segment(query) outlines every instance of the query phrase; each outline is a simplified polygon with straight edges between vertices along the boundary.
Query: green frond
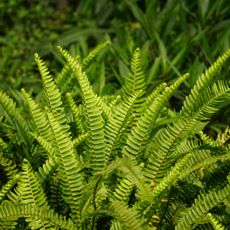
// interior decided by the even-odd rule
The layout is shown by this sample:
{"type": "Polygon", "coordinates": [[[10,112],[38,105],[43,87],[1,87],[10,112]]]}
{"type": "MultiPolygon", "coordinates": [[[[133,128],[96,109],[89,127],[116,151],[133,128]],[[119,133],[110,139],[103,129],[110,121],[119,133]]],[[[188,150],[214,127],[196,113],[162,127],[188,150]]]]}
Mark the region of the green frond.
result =
{"type": "Polygon", "coordinates": [[[105,146],[104,128],[103,130],[104,123],[101,112],[97,105],[98,99],[91,86],[85,72],[83,72],[81,67],[77,60],[72,57],[68,52],[59,47],[60,51],[66,59],[75,75],[80,85],[86,109],[89,134],[89,137],[87,141],[89,150],[89,156],[90,160],[93,170],[98,171],[103,171],[105,164],[105,151],[106,145],[105,146]]]}
{"type": "Polygon", "coordinates": [[[83,65],[83,69],[87,69],[86,68],[95,57],[103,50],[109,45],[110,45],[110,41],[106,41],[104,42],[99,44],[91,51],[90,52],[83,60],[82,67],[83,65]]]}
{"type": "Polygon", "coordinates": [[[0,150],[0,162],[1,168],[2,166],[5,172],[7,177],[10,178],[14,178],[14,177],[18,172],[17,165],[12,162],[13,161],[4,156],[2,152],[0,150]]]}
{"type": "Polygon", "coordinates": [[[47,100],[48,100],[50,109],[60,124],[66,124],[66,118],[65,114],[64,109],[62,106],[61,94],[59,90],[55,84],[52,76],[51,76],[45,63],[39,56],[37,53],[34,56],[40,72],[44,89],[46,94],[47,100]]]}
{"type": "Polygon", "coordinates": [[[75,103],[71,94],[69,93],[67,93],[66,96],[68,102],[74,117],[75,123],[76,121],[77,129],[78,129],[80,133],[84,133],[84,130],[82,122],[82,117],[80,112],[79,109],[75,103]]]}
{"type": "MultiPolygon", "coordinates": [[[[46,196],[40,183],[38,179],[32,169],[27,160],[24,160],[22,166],[22,170],[20,180],[18,184],[18,188],[17,191],[19,195],[20,204],[24,205],[29,204],[31,204],[35,206],[40,208],[42,207],[49,208],[49,207],[46,196]]],[[[36,218],[35,219],[31,218],[26,218],[26,221],[29,222],[29,225],[32,226],[36,225],[38,229],[39,228],[44,227],[50,225],[45,221],[46,222],[41,221],[36,218]]]]}
{"type": "Polygon", "coordinates": [[[214,229],[215,230],[225,230],[225,227],[220,223],[219,222],[211,213],[208,213],[207,216],[214,229]]]}
{"type": "Polygon", "coordinates": [[[201,170],[203,171],[204,170],[211,166],[216,164],[218,162],[223,162],[230,161],[230,153],[219,156],[215,156],[207,158],[202,161],[198,162],[199,163],[192,165],[194,166],[189,167],[189,164],[187,168],[187,169],[182,172],[179,177],[179,179],[181,179],[187,176],[196,171],[201,170]]]}
{"type": "MultiPolygon", "coordinates": [[[[5,204],[0,206],[0,220],[11,220],[16,218],[27,217],[31,219],[36,219],[42,222],[46,222],[50,224],[51,225],[58,227],[62,229],[72,230],[76,230],[77,229],[71,219],[65,219],[67,218],[60,215],[59,215],[52,210],[51,209],[47,210],[46,208],[39,208],[31,204],[21,205],[5,204]]],[[[35,221],[33,228],[34,229],[38,229],[37,223],[35,221]]],[[[41,229],[45,229],[47,228],[43,228],[41,229]]]]}
{"type": "Polygon", "coordinates": [[[126,144],[123,149],[123,154],[127,157],[135,157],[143,150],[141,146],[146,146],[145,145],[148,140],[150,132],[155,121],[161,110],[172,94],[187,77],[189,75],[185,74],[169,87],[166,87],[163,93],[155,100],[153,100],[152,104],[144,111],[143,112],[142,116],[137,120],[137,124],[131,128],[131,133],[128,135],[126,144]]]}
{"type": "Polygon", "coordinates": [[[115,220],[114,219],[111,223],[111,225],[110,230],[122,230],[122,226],[119,221],[115,220]]]}
{"type": "Polygon", "coordinates": [[[61,180],[61,188],[64,199],[71,209],[73,219],[75,223],[80,223],[80,205],[81,197],[83,193],[83,179],[81,173],[81,169],[79,161],[76,158],[77,156],[69,134],[66,130],[63,130],[61,126],[51,113],[48,113],[48,117],[52,128],[53,134],[55,141],[55,153],[57,158],[59,175],[61,180]]]}
{"type": "Polygon", "coordinates": [[[123,88],[122,87],[123,97],[125,101],[130,97],[138,93],[138,97],[136,101],[135,102],[133,109],[133,114],[134,112],[136,119],[140,116],[143,109],[144,96],[146,92],[146,82],[144,73],[142,69],[141,62],[141,52],[139,48],[137,48],[133,53],[133,55],[130,62],[131,72],[125,80],[125,81],[123,88]]]}
{"type": "Polygon", "coordinates": [[[177,153],[175,151],[176,147],[181,143],[181,141],[187,138],[189,134],[198,132],[203,127],[202,123],[204,124],[215,112],[225,104],[230,95],[230,88],[227,83],[220,81],[208,88],[203,90],[200,94],[199,98],[197,98],[196,105],[193,106],[193,110],[189,114],[185,116],[181,115],[177,122],[169,126],[160,132],[158,136],[154,140],[154,148],[150,151],[157,153],[155,160],[156,163],[152,163],[156,166],[153,174],[159,174],[155,177],[161,178],[165,173],[171,165],[169,159],[173,157],[177,157],[177,153]]]}
{"type": "Polygon", "coordinates": [[[186,114],[190,115],[189,114],[192,109],[193,111],[193,106],[197,104],[197,100],[200,96],[200,92],[201,94],[203,90],[204,89],[209,86],[216,74],[222,67],[230,56],[230,49],[229,49],[214,62],[198,79],[192,89],[190,94],[186,98],[184,101],[183,106],[181,110],[181,114],[185,115],[186,114]]]}
{"type": "Polygon", "coordinates": [[[65,93],[68,89],[68,87],[72,81],[73,77],[69,66],[68,64],[65,64],[61,71],[62,72],[59,72],[57,76],[54,80],[54,81],[58,87],[60,89],[62,94],[66,94],[65,93]]]}
{"type": "Polygon", "coordinates": [[[43,136],[47,141],[50,140],[51,135],[50,128],[47,118],[46,113],[43,112],[35,100],[34,101],[32,97],[30,97],[30,95],[23,89],[21,90],[25,98],[30,109],[30,112],[35,123],[39,134],[43,136]]]}
{"type": "Polygon", "coordinates": [[[90,133],[84,133],[82,134],[81,134],[72,141],[74,146],[77,146],[82,142],[88,138],[89,134],[90,133]]]}
{"type": "Polygon", "coordinates": [[[18,136],[19,136],[24,143],[29,143],[30,138],[29,137],[27,134],[28,128],[28,126],[26,122],[20,113],[20,112],[17,107],[16,109],[16,104],[13,99],[10,98],[7,94],[0,90],[0,104],[4,113],[4,116],[6,116],[6,119],[12,124],[14,124],[19,134],[18,136]]]}
{"type": "Polygon", "coordinates": [[[139,213],[134,208],[130,208],[122,202],[114,200],[111,204],[110,207],[110,208],[113,212],[114,217],[121,223],[123,227],[122,229],[142,230],[146,229],[147,230],[145,223],[144,225],[144,220],[141,218],[139,213]]]}
{"type": "Polygon", "coordinates": [[[124,159],[120,159],[118,160],[119,164],[117,166],[117,170],[119,170],[123,173],[124,177],[130,181],[137,187],[137,191],[136,196],[139,197],[144,200],[150,201],[151,199],[152,194],[149,188],[150,187],[147,187],[143,173],[140,166],[133,160],[126,158],[124,159]]]}
{"type": "Polygon", "coordinates": [[[49,202],[51,206],[54,210],[63,215],[68,213],[69,209],[68,205],[64,200],[62,196],[61,187],[61,181],[60,177],[59,177],[57,172],[55,172],[48,178],[50,178],[49,183],[49,202]]]}
{"type": "Polygon", "coordinates": [[[132,190],[134,186],[132,182],[129,180],[125,178],[123,178],[115,189],[113,193],[112,199],[113,198],[114,198],[125,204],[129,204],[128,203],[130,196],[132,190]]]}
{"type": "Polygon", "coordinates": [[[214,140],[202,131],[198,132],[199,135],[204,144],[205,144],[207,145],[215,148],[216,147],[221,147],[221,144],[214,140]]]}
{"type": "Polygon", "coordinates": [[[120,142],[120,137],[125,130],[124,127],[131,112],[134,104],[137,97],[137,95],[133,95],[132,97],[127,99],[127,100],[120,103],[112,113],[105,127],[106,143],[106,160],[108,161],[112,152],[113,149],[116,145],[119,140],[120,142]]]}
{"type": "Polygon", "coordinates": [[[171,171],[160,181],[159,182],[153,189],[152,199],[151,203],[144,211],[144,216],[147,217],[151,217],[153,214],[155,205],[161,200],[159,198],[165,190],[170,188],[172,184],[174,184],[177,180],[182,170],[185,166],[187,162],[191,156],[191,154],[187,154],[187,155],[183,157],[180,161],[177,162],[171,171]]]}
{"type": "Polygon", "coordinates": [[[155,88],[151,94],[146,97],[145,106],[147,108],[150,106],[154,99],[158,97],[160,94],[161,93],[164,91],[167,86],[167,83],[163,83],[161,84],[155,88]]]}
{"type": "Polygon", "coordinates": [[[226,186],[222,188],[223,189],[209,191],[207,194],[201,194],[195,201],[191,207],[187,209],[179,220],[175,228],[176,230],[180,230],[189,229],[191,225],[197,221],[202,217],[207,214],[210,210],[220,203],[230,195],[230,184],[227,184],[226,186]]]}
{"type": "Polygon", "coordinates": [[[218,133],[218,135],[216,141],[222,145],[224,145],[230,138],[230,128],[228,127],[227,126],[223,133],[218,133]]]}
{"type": "Polygon", "coordinates": [[[20,179],[20,175],[18,174],[16,174],[12,179],[8,180],[8,182],[4,185],[2,187],[0,191],[0,203],[1,201],[5,196],[13,187],[18,181],[20,179]]]}
{"type": "Polygon", "coordinates": [[[55,170],[57,166],[57,162],[53,159],[55,158],[49,157],[41,167],[39,167],[37,172],[35,173],[40,182],[41,184],[51,172],[55,170]]]}
{"type": "Polygon", "coordinates": [[[54,154],[55,149],[54,148],[49,140],[42,136],[34,133],[31,133],[31,137],[32,135],[44,149],[49,156],[53,156],[54,154]]]}
{"type": "Polygon", "coordinates": [[[40,183],[38,179],[32,169],[27,160],[24,160],[22,166],[22,171],[20,176],[20,181],[18,184],[18,191],[20,195],[20,200],[21,204],[33,204],[39,207],[49,207],[48,203],[46,199],[46,196],[40,183]]]}
{"type": "Polygon", "coordinates": [[[121,99],[121,96],[119,95],[117,95],[111,99],[109,105],[108,106],[110,110],[111,111],[112,111],[115,105],[118,104],[121,99]]]}
{"type": "Polygon", "coordinates": [[[133,55],[130,63],[131,71],[132,72],[125,80],[125,84],[123,89],[124,97],[125,98],[131,97],[132,95],[138,93],[136,92],[142,91],[142,94],[139,96],[142,97],[145,93],[146,87],[146,83],[145,78],[141,65],[141,52],[139,48],[137,48],[133,53],[133,55]]]}

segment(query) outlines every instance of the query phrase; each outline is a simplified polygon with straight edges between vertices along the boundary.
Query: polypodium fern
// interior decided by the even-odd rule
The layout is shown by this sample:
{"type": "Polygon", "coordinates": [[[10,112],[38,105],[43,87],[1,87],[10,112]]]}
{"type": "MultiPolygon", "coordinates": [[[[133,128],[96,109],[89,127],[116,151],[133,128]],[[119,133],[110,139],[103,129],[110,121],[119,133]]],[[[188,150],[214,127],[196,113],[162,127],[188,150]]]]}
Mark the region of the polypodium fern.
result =
{"type": "Polygon", "coordinates": [[[0,92],[0,103],[2,107],[0,121],[0,171],[2,175],[0,186],[0,228],[5,229],[29,228],[34,229],[109,229],[113,230],[134,229],[193,229],[205,229],[211,226],[220,227],[217,221],[228,227],[230,189],[229,178],[229,153],[228,136],[214,140],[204,130],[212,115],[229,101],[230,93],[229,83],[224,81],[215,81],[214,76],[230,55],[229,50],[222,56],[199,78],[192,91],[186,98],[181,111],[177,112],[167,108],[170,97],[186,78],[187,73],[170,85],[163,83],[156,87],[154,91],[147,95],[145,77],[141,63],[141,54],[139,49],[135,50],[131,60],[131,71],[120,91],[110,95],[97,96],[85,72],[90,73],[89,63],[93,63],[93,58],[108,44],[105,43],[93,50],[85,59],[71,56],[69,52],[58,47],[67,62],[55,81],[42,60],[36,53],[35,58],[41,74],[44,91],[40,100],[31,96],[24,89],[16,95],[26,106],[20,108],[5,92],[0,92]],[[17,132],[8,136],[5,126],[17,132]],[[75,77],[79,84],[71,85],[75,77]],[[11,141],[13,134],[18,138],[11,141]]]}

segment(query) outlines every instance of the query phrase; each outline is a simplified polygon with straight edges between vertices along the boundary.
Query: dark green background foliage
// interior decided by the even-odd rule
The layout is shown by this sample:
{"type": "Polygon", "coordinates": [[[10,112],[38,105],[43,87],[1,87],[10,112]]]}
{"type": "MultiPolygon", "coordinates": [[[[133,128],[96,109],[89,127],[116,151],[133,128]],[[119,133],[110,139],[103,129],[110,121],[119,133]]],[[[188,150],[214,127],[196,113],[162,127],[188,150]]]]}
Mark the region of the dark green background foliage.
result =
{"type": "Polygon", "coordinates": [[[68,0],[12,0],[0,2],[0,172],[0,229],[109,229],[113,230],[136,229],[182,230],[187,229],[228,229],[230,225],[230,188],[229,165],[230,114],[229,110],[230,88],[229,81],[230,65],[230,4],[228,0],[211,1],[167,0],[116,0],[84,0],[80,1],[68,0]]]}
{"type": "MultiPolygon", "coordinates": [[[[127,74],[127,67],[129,58],[132,52],[137,46],[143,50],[142,62],[146,75],[149,91],[162,81],[170,81],[185,72],[189,72],[190,76],[182,89],[178,90],[170,102],[174,109],[178,109],[184,96],[188,91],[200,73],[214,61],[216,57],[229,48],[230,36],[230,5],[228,0],[210,1],[169,0],[165,1],[154,0],[138,1],[133,0],[117,1],[104,0],[96,1],[92,0],[82,1],[60,0],[40,1],[14,0],[0,2],[0,26],[1,30],[0,39],[0,56],[1,60],[0,67],[0,74],[1,88],[5,89],[9,86],[14,89],[29,88],[36,94],[40,91],[39,77],[36,71],[32,58],[34,53],[38,52],[50,62],[51,70],[56,73],[61,68],[60,61],[63,65],[63,60],[56,49],[56,45],[61,45],[69,48],[72,54],[79,53],[84,56],[99,42],[103,41],[105,37],[113,42],[112,54],[103,59],[103,64],[95,66],[90,78],[97,87],[102,84],[95,76],[94,71],[107,72],[106,85],[100,86],[100,89],[105,86],[104,92],[109,92],[113,89],[119,88],[127,74]],[[51,54],[56,56],[55,62],[51,54]]],[[[218,123],[211,125],[212,130],[219,131],[224,129],[223,123],[229,124],[229,115],[228,111],[223,111],[225,119],[219,118],[218,123]]],[[[220,77],[225,77],[229,71],[229,65],[226,65],[220,77]]]]}

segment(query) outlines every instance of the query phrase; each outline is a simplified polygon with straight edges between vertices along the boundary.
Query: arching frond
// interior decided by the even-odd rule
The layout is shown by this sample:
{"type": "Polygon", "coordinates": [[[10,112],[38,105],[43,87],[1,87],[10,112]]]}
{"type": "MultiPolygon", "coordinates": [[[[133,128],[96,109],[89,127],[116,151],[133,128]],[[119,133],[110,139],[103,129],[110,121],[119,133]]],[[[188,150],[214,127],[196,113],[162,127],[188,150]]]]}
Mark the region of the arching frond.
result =
{"type": "Polygon", "coordinates": [[[88,126],[89,133],[88,144],[90,161],[93,169],[97,171],[103,171],[105,164],[105,146],[106,148],[105,142],[104,131],[103,129],[104,123],[101,112],[97,105],[97,97],[92,88],[84,71],[83,72],[81,67],[77,60],[72,57],[68,52],[59,47],[60,52],[63,54],[75,75],[80,85],[82,92],[84,102],[86,107],[88,126]]]}
{"type": "Polygon", "coordinates": [[[114,147],[119,140],[120,142],[120,138],[119,137],[122,133],[124,129],[125,124],[130,114],[133,107],[134,102],[137,97],[137,95],[133,95],[132,97],[127,99],[127,101],[125,101],[119,104],[111,115],[105,127],[106,143],[106,160],[108,161],[114,147]]]}
{"type": "Polygon", "coordinates": [[[165,173],[171,165],[170,159],[178,157],[175,151],[177,146],[181,143],[181,141],[187,138],[189,134],[194,133],[201,130],[200,129],[202,122],[206,122],[218,109],[225,104],[227,99],[230,95],[230,88],[227,83],[220,81],[209,88],[205,89],[200,93],[200,97],[196,101],[197,105],[194,105],[193,111],[191,111],[189,117],[187,114],[185,117],[181,115],[179,120],[160,132],[158,136],[154,140],[154,148],[150,151],[157,152],[155,163],[154,171],[156,172],[151,173],[156,175],[156,177],[161,178],[165,173]],[[199,129],[195,130],[197,126],[199,129]]]}
{"type": "Polygon", "coordinates": [[[1,201],[5,196],[13,187],[19,180],[20,178],[20,174],[16,174],[12,179],[8,180],[8,182],[4,185],[2,187],[0,191],[0,203],[1,201]]]}
{"type": "Polygon", "coordinates": [[[29,104],[30,112],[35,123],[37,128],[38,133],[46,139],[47,141],[50,140],[51,134],[49,124],[47,118],[46,113],[43,112],[35,100],[34,101],[32,97],[30,97],[30,95],[23,89],[21,90],[23,94],[26,99],[28,106],[29,104]]]}
{"type": "Polygon", "coordinates": [[[138,93],[138,96],[134,104],[133,111],[133,113],[135,117],[139,117],[140,116],[143,109],[144,96],[146,92],[146,82],[144,73],[142,69],[141,62],[141,52],[139,48],[137,48],[133,53],[130,64],[131,70],[131,72],[125,80],[125,83],[122,90],[123,90],[123,97],[125,101],[130,97],[138,93]]]}
{"type": "Polygon", "coordinates": [[[65,114],[64,109],[62,106],[61,94],[59,90],[55,84],[52,76],[51,76],[45,63],[39,56],[37,53],[34,56],[40,72],[43,84],[44,89],[46,94],[47,100],[48,100],[50,109],[59,123],[63,125],[64,123],[66,126],[66,118],[65,114]]]}
{"type": "Polygon", "coordinates": [[[76,105],[73,99],[71,94],[69,93],[67,93],[66,96],[68,102],[74,117],[77,127],[80,133],[84,133],[84,127],[83,129],[82,119],[79,109],[76,105]]]}
{"type": "Polygon", "coordinates": [[[114,198],[124,203],[124,204],[128,204],[128,203],[130,196],[132,190],[134,186],[132,182],[129,180],[125,178],[123,178],[120,182],[115,190],[114,190],[112,198],[114,198]]]}
{"type": "Polygon", "coordinates": [[[28,126],[25,120],[16,106],[16,103],[5,93],[1,90],[0,91],[0,104],[4,113],[4,115],[11,124],[14,124],[19,135],[18,135],[22,142],[27,143],[31,142],[30,141],[30,139],[27,133],[28,129],[28,126]]]}
{"type": "Polygon", "coordinates": [[[126,205],[118,201],[115,201],[115,200],[111,203],[110,207],[113,212],[114,217],[124,226],[124,229],[142,230],[146,229],[147,230],[147,226],[144,224],[144,220],[141,218],[139,213],[134,208],[130,208],[126,205]]]}
{"type": "Polygon", "coordinates": [[[178,162],[175,165],[171,171],[157,184],[153,190],[152,200],[150,204],[144,211],[144,213],[143,213],[145,217],[152,217],[154,210],[155,212],[154,207],[160,200],[159,198],[165,190],[171,186],[171,185],[177,181],[179,174],[180,176],[181,171],[184,167],[191,156],[191,154],[189,154],[184,157],[178,162]]]}
{"type": "Polygon", "coordinates": [[[211,213],[208,213],[207,216],[211,223],[214,229],[215,230],[225,230],[225,227],[220,223],[219,222],[211,213]]]}
{"type": "MultiPolygon", "coordinates": [[[[39,208],[31,204],[19,205],[14,205],[10,203],[9,204],[5,204],[0,206],[0,219],[3,220],[11,220],[17,218],[25,217],[29,217],[31,219],[38,219],[39,221],[46,222],[54,226],[61,227],[59,228],[70,230],[74,230],[77,228],[76,227],[72,221],[72,220],[57,214],[53,210],[45,208],[39,208]]],[[[34,229],[38,228],[36,221],[31,227],[34,229]]]]}
{"type": "Polygon", "coordinates": [[[83,69],[85,69],[96,56],[110,44],[110,41],[106,41],[104,42],[103,42],[99,44],[91,51],[90,52],[83,60],[82,67],[83,65],[83,69]]]}
{"type": "Polygon", "coordinates": [[[128,135],[126,144],[123,149],[123,154],[127,157],[135,157],[143,150],[142,147],[146,145],[146,141],[148,140],[150,131],[151,131],[152,126],[155,121],[161,110],[172,94],[186,78],[188,76],[186,73],[185,75],[181,77],[173,84],[171,86],[166,88],[162,94],[157,99],[153,101],[149,108],[146,109],[138,120],[136,126],[132,126],[131,133],[128,135]]]}
{"type": "Polygon", "coordinates": [[[55,152],[59,167],[58,168],[59,174],[61,181],[61,186],[63,197],[67,204],[70,206],[74,222],[80,224],[81,220],[80,219],[80,206],[81,198],[83,191],[83,179],[81,173],[81,167],[79,162],[76,158],[77,156],[74,149],[73,145],[68,132],[62,129],[62,127],[51,113],[48,113],[49,122],[52,128],[53,134],[55,141],[55,147],[56,151],[55,152]]]}
{"type": "Polygon", "coordinates": [[[225,187],[216,191],[215,190],[211,191],[206,194],[201,194],[197,199],[193,205],[189,208],[187,210],[182,216],[179,220],[175,228],[176,230],[180,230],[189,229],[192,224],[196,222],[200,218],[205,215],[214,207],[220,203],[230,195],[230,184],[227,184],[225,187]]]}
{"type": "Polygon", "coordinates": [[[202,93],[203,89],[207,88],[213,80],[216,74],[222,67],[230,56],[230,49],[229,49],[214,62],[198,79],[192,89],[190,94],[186,98],[183,104],[183,106],[181,110],[181,114],[185,115],[187,114],[189,115],[191,110],[193,110],[193,105],[194,107],[197,103],[198,98],[200,98],[200,93],[202,93]]]}
{"type": "MultiPolygon", "coordinates": [[[[24,160],[22,166],[22,170],[20,180],[18,184],[18,188],[17,190],[19,197],[20,203],[23,204],[30,204],[36,206],[40,208],[42,207],[49,208],[49,207],[46,196],[41,185],[33,171],[27,160],[24,160]]],[[[48,228],[49,224],[46,222],[40,221],[36,218],[34,219],[26,218],[26,221],[30,223],[28,224],[32,226],[35,224],[40,227],[44,227],[47,226],[48,228]]]]}
{"type": "Polygon", "coordinates": [[[15,176],[18,172],[17,165],[11,160],[4,156],[2,152],[0,152],[0,164],[2,168],[3,168],[5,172],[7,177],[12,178],[16,177],[15,176]]]}

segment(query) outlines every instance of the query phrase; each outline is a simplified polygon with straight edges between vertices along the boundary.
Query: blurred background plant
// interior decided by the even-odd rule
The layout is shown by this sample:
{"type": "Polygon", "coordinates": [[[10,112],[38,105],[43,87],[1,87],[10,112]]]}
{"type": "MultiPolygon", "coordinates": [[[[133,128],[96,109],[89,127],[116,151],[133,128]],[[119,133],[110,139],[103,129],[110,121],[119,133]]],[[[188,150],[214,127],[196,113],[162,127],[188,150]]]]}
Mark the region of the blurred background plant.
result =
{"type": "MultiPolygon", "coordinates": [[[[129,56],[136,47],[140,47],[142,51],[142,62],[145,68],[146,80],[150,90],[163,81],[169,82],[185,72],[190,72],[190,77],[186,82],[186,86],[176,92],[174,97],[170,100],[172,110],[178,110],[184,97],[201,72],[214,61],[216,57],[230,47],[230,4],[228,0],[213,1],[209,0],[199,1],[179,0],[102,0],[98,1],[90,0],[81,0],[77,1],[71,0],[36,0],[32,1],[26,0],[0,1],[0,88],[17,90],[23,87],[32,91],[35,95],[39,93],[41,85],[33,59],[33,54],[37,52],[48,61],[49,66],[54,74],[60,70],[63,60],[56,50],[57,44],[69,49],[72,54],[85,56],[90,49],[100,42],[107,40],[112,40],[112,47],[108,52],[113,53],[102,60],[99,55],[96,65],[90,67],[88,71],[89,77],[100,94],[107,93],[118,88],[128,73],[129,56]],[[56,58],[54,62],[53,54],[56,58]]],[[[221,118],[217,113],[210,132],[217,132],[230,122],[230,115],[226,108],[221,113],[221,118]]],[[[228,63],[218,77],[223,78],[228,77],[230,68],[228,63]]]]}

